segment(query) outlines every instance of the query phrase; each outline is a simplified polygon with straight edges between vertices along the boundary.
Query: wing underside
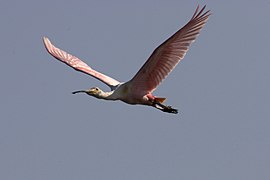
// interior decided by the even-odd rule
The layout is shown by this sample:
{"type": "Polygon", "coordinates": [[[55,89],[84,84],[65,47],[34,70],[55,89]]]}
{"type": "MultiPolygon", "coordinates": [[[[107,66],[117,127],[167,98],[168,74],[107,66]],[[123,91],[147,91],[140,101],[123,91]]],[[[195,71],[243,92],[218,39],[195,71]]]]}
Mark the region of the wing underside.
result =
{"type": "Polygon", "coordinates": [[[156,88],[166,77],[184,57],[189,48],[190,44],[195,41],[196,37],[198,36],[200,31],[203,27],[207,21],[210,15],[209,11],[204,12],[205,6],[199,11],[199,5],[191,19],[184,27],[179,30],[173,35],[158,47],[157,47],[149,58],[133,78],[129,82],[134,88],[134,93],[141,93],[145,94],[150,93],[156,89],[156,88]]]}
{"type": "Polygon", "coordinates": [[[111,89],[115,89],[119,83],[120,82],[112,78],[93,69],[84,62],[78,58],[58,48],[53,45],[47,37],[44,37],[43,40],[45,46],[48,52],[54,57],[60,61],[64,63],[78,71],[85,73],[99,80],[108,85],[111,89]]]}

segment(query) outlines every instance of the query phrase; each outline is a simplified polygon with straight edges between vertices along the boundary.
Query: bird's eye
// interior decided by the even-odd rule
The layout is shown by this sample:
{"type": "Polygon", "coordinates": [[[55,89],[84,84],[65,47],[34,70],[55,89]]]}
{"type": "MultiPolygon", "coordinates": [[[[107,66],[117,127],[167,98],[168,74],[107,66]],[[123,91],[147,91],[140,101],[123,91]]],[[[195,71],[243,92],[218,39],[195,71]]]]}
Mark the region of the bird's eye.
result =
{"type": "Polygon", "coordinates": [[[98,88],[95,88],[96,91],[98,91],[98,88]]]}

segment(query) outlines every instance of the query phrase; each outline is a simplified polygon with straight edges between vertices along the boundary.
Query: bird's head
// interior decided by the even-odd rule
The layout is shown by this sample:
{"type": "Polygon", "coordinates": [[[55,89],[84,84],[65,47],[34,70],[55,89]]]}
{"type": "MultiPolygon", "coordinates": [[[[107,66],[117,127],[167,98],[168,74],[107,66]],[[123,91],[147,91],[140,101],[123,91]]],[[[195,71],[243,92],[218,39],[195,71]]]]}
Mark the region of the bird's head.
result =
{"type": "Polygon", "coordinates": [[[72,94],[83,93],[85,93],[91,96],[93,96],[97,98],[102,98],[103,96],[102,97],[103,93],[103,92],[100,88],[96,87],[94,87],[87,90],[81,90],[72,92],[72,94]]]}

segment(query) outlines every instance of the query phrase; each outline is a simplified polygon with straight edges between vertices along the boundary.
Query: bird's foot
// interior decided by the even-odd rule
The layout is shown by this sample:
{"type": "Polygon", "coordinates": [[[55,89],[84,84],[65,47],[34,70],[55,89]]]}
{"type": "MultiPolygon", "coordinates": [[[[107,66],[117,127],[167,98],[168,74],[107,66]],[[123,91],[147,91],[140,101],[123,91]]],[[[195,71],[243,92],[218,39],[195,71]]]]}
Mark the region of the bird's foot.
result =
{"type": "Polygon", "coordinates": [[[155,107],[160,110],[164,112],[176,114],[178,113],[178,110],[171,107],[172,106],[167,106],[158,102],[156,102],[154,103],[154,107],[155,107]]]}
{"type": "Polygon", "coordinates": [[[163,107],[161,110],[164,112],[176,114],[178,113],[178,110],[173,108],[170,106],[165,106],[167,107],[163,107]]]}

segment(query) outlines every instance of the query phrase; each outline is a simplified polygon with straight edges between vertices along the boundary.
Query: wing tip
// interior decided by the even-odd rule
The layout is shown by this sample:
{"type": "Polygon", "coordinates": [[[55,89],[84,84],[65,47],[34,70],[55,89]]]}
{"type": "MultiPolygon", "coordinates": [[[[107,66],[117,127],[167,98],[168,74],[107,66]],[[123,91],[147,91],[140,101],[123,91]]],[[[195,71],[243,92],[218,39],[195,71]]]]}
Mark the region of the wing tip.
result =
{"type": "Polygon", "coordinates": [[[203,13],[206,7],[206,5],[204,5],[201,9],[200,11],[200,5],[198,4],[196,9],[191,19],[191,20],[199,17],[207,16],[207,17],[211,15],[210,10],[208,10],[204,13],[203,13]]]}
{"type": "Polygon", "coordinates": [[[43,36],[42,39],[44,43],[45,44],[49,42],[51,41],[47,38],[49,37],[43,36]]]}
{"type": "Polygon", "coordinates": [[[45,36],[42,38],[43,40],[44,45],[46,49],[50,54],[50,50],[49,52],[50,48],[51,44],[52,45],[49,39],[45,36]]]}

